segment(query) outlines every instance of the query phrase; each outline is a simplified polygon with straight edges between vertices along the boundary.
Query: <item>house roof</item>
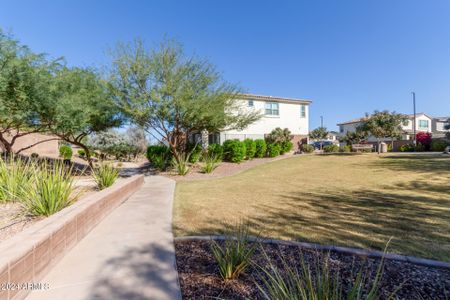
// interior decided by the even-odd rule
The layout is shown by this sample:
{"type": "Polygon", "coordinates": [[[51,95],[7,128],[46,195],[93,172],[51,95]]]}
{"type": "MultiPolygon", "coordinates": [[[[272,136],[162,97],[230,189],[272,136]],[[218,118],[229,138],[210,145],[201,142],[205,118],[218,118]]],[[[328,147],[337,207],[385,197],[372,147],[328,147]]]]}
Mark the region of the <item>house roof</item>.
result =
{"type": "MultiPolygon", "coordinates": [[[[351,120],[344,122],[339,123],[336,125],[345,125],[349,124],[358,123],[362,121],[365,117],[361,118],[359,118],[351,120]]],[[[416,116],[423,115],[431,119],[433,119],[433,118],[424,113],[416,113],[416,116]]],[[[414,114],[408,114],[405,116],[407,116],[411,119],[414,118],[414,114]]]]}
{"type": "Polygon", "coordinates": [[[442,122],[447,122],[450,118],[450,116],[446,116],[448,117],[437,117],[433,118],[437,121],[442,122]]]}
{"type": "Polygon", "coordinates": [[[258,95],[252,94],[241,94],[242,98],[246,100],[258,100],[276,102],[288,103],[299,104],[310,104],[312,101],[305,99],[293,98],[289,98],[273,96],[258,95]]]}

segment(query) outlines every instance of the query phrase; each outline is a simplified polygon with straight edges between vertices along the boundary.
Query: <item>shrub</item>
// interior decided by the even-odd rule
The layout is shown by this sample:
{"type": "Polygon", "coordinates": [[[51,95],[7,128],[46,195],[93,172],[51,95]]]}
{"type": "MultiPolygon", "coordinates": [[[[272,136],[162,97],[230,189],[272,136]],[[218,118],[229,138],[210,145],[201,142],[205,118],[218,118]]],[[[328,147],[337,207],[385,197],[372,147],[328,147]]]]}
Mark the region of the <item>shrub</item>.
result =
{"type": "Polygon", "coordinates": [[[278,128],[273,129],[270,133],[266,135],[266,142],[269,144],[276,143],[280,143],[280,144],[284,142],[290,141],[291,138],[290,137],[291,133],[289,129],[287,128],[281,129],[280,127],[276,127],[278,128]]]}
{"type": "Polygon", "coordinates": [[[189,146],[188,144],[187,150],[190,155],[189,156],[189,162],[191,163],[195,163],[199,161],[202,152],[202,148],[201,145],[197,144],[190,144],[189,146]]]}
{"type": "Polygon", "coordinates": [[[280,144],[277,143],[267,144],[267,156],[270,157],[276,157],[276,156],[280,155],[281,148],[280,144]]]}
{"type": "Polygon", "coordinates": [[[165,170],[169,164],[170,160],[172,156],[170,149],[164,145],[152,145],[147,147],[147,158],[152,165],[156,168],[160,170],[165,170]]]}
{"type": "Polygon", "coordinates": [[[339,147],[337,145],[331,144],[333,145],[327,145],[323,147],[323,151],[326,153],[330,153],[337,152],[339,151],[339,147]]]}
{"type": "Polygon", "coordinates": [[[219,144],[210,144],[208,147],[208,154],[215,155],[220,159],[222,158],[223,154],[223,146],[219,144]]]}
{"type": "Polygon", "coordinates": [[[249,236],[249,227],[240,222],[233,231],[229,231],[226,235],[225,241],[223,243],[212,241],[211,248],[214,257],[218,265],[220,275],[225,281],[235,279],[241,274],[242,274],[249,265],[252,257],[256,248],[257,243],[250,244],[248,240],[249,236]]]}
{"type": "Polygon", "coordinates": [[[339,152],[346,153],[351,152],[351,146],[347,145],[343,145],[345,146],[341,146],[339,149],[339,152]]]}
{"type": "Polygon", "coordinates": [[[68,206],[76,200],[77,195],[73,195],[74,185],[71,175],[72,169],[68,169],[61,163],[55,163],[51,165],[47,165],[47,163],[43,163],[40,167],[36,168],[32,178],[32,182],[29,186],[21,187],[22,202],[30,214],[37,216],[48,216],[53,214],[68,206]]]}
{"type": "Polygon", "coordinates": [[[176,160],[174,156],[172,159],[172,165],[175,169],[176,170],[178,175],[180,175],[184,176],[188,174],[190,168],[189,168],[188,164],[190,157],[190,155],[185,153],[183,153],[179,155],[179,161],[176,160]]]}
{"type": "Polygon", "coordinates": [[[92,175],[99,189],[102,190],[113,185],[118,177],[119,173],[119,171],[115,168],[114,168],[112,164],[108,164],[104,163],[106,164],[100,164],[100,166],[96,168],[93,169],[93,171],[92,175]]]}
{"type": "Polygon", "coordinates": [[[431,142],[431,149],[432,151],[436,151],[443,152],[448,145],[450,145],[450,143],[444,140],[438,139],[436,139],[431,142]]]}
{"type": "Polygon", "coordinates": [[[10,201],[18,201],[22,200],[20,191],[23,189],[27,189],[30,187],[36,167],[35,163],[28,161],[23,160],[19,158],[10,157],[6,160],[0,159],[0,203],[10,201]]]}
{"type": "Polygon", "coordinates": [[[70,160],[72,156],[73,153],[72,148],[68,145],[61,145],[59,148],[59,156],[63,158],[65,160],[70,160]]]}
{"type": "Polygon", "coordinates": [[[415,147],[414,144],[404,144],[406,145],[402,145],[399,147],[399,151],[402,152],[413,152],[415,151],[415,147]]]}
{"type": "Polygon", "coordinates": [[[255,155],[256,151],[256,144],[254,140],[250,139],[245,139],[244,141],[246,149],[246,159],[253,159],[255,155]]]}
{"type": "Polygon", "coordinates": [[[265,156],[266,154],[267,149],[267,145],[264,139],[256,139],[255,142],[255,157],[261,158],[265,156]]]}
{"type": "Polygon", "coordinates": [[[281,143],[281,151],[280,153],[282,154],[287,153],[291,151],[293,147],[293,143],[290,141],[285,141],[281,143]]]}
{"type": "Polygon", "coordinates": [[[246,148],[244,143],[240,141],[235,139],[236,140],[229,140],[225,141],[223,145],[224,151],[224,156],[225,160],[236,163],[240,163],[245,157],[246,152],[246,148]]]}
{"type": "Polygon", "coordinates": [[[216,168],[217,168],[221,160],[219,156],[216,154],[212,153],[208,153],[204,155],[202,161],[203,159],[204,164],[202,167],[202,171],[205,173],[210,173],[216,168]]]}
{"type": "Polygon", "coordinates": [[[304,153],[310,153],[314,152],[314,146],[307,144],[302,144],[301,147],[301,151],[304,153]]]}
{"type": "Polygon", "coordinates": [[[416,140],[418,143],[423,145],[424,149],[425,150],[429,150],[432,140],[432,134],[428,132],[418,132],[416,135],[416,140]]]}
{"type": "Polygon", "coordinates": [[[32,153],[31,153],[30,157],[33,159],[37,159],[39,156],[39,154],[34,152],[32,153]]]}
{"type": "Polygon", "coordinates": [[[83,149],[79,149],[77,152],[79,157],[80,157],[84,158],[86,155],[85,150],[83,149]]]}
{"type": "Polygon", "coordinates": [[[415,146],[414,151],[419,152],[421,152],[425,151],[427,147],[421,143],[419,143],[415,146]]]}

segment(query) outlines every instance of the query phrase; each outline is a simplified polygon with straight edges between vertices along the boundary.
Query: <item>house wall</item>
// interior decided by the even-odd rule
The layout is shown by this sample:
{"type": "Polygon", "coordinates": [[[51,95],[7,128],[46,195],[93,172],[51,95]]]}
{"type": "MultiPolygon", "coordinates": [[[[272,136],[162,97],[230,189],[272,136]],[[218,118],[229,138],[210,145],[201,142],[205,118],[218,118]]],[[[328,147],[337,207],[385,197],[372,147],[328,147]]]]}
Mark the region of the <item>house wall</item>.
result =
{"type": "Polygon", "coordinates": [[[223,135],[236,135],[260,138],[269,133],[277,127],[283,128],[288,128],[291,132],[292,135],[307,135],[309,131],[309,104],[304,104],[306,114],[304,118],[301,118],[300,109],[301,111],[301,104],[284,103],[279,102],[279,116],[268,116],[264,115],[266,101],[253,100],[254,107],[248,107],[248,100],[241,100],[242,104],[242,109],[258,111],[264,116],[262,118],[241,131],[235,130],[231,130],[222,132],[223,135]]]}

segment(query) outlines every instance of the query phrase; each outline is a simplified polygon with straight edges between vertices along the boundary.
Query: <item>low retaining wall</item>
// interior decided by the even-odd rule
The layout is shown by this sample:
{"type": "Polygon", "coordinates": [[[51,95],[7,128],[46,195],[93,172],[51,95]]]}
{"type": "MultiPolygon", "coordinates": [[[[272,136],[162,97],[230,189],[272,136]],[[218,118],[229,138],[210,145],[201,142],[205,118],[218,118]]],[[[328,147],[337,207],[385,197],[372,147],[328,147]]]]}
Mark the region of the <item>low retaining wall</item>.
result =
{"type": "MultiPolygon", "coordinates": [[[[302,242],[270,239],[251,237],[248,239],[251,241],[272,244],[292,246],[296,246],[309,249],[324,251],[336,251],[334,252],[373,258],[380,258],[384,257],[386,259],[408,262],[413,264],[425,266],[429,267],[450,269],[450,263],[441,261],[397,254],[391,253],[386,253],[379,251],[336,246],[302,242]]],[[[194,241],[198,240],[202,241],[209,240],[224,240],[228,237],[220,235],[213,235],[211,236],[192,236],[176,237],[174,241],[194,241]]]]}
{"type": "Polygon", "coordinates": [[[46,288],[45,283],[41,281],[45,274],[76,244],[107,215],[141,187],[145,178],[141,175],[137,175],[116,184],[109,188],[81,199],[72,205],[49,217],[35,224],[0,244],[0,300],[7,299],[24,299],[32,290],[46,288]]]}

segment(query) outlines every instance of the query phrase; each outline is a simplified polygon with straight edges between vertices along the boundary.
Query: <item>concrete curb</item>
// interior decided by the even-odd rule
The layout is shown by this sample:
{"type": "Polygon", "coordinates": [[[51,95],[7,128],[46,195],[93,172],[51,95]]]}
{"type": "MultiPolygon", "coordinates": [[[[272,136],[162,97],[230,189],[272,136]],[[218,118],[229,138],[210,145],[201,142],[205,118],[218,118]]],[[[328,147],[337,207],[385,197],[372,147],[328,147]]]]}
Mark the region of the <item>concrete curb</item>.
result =
{"type": "MultiPolygon", "coordinates": [[[[380,258],[384,257],[386,259],[406,262],[427,267],[450,269],[450,263],[442,261],[422,258],[391,253],[385,253],[381,251],[336,246],[328,245],[323,245],[312,243],[292,241],[287,241],[272,239],[250,237],[249,241],[257,241],[262,243],[280,245],[293,246],[297,246],[308,249],[327,251],[334,251],[340,253],[348,254],[373,258],[380,258]]],[[[198,241],[219,240],[224,240],[228,237],[221,235],[207,235],[205,236],[190,236],[176,237],[174,241],[198,241]]]]}
{"type": "Polygon", "coordinates": [[[40,221],[0,244],[0,282],[2,286],[0,290],[0,299],[23,299],[34,289],[29,284],[38,285],[44,276],[60,259],[84,237],[107,215],[141,187],[145,178],[141,175],[137,175],[116,184],[111,187],[83,198],[72,205],[47,218],[40,221]]]}

